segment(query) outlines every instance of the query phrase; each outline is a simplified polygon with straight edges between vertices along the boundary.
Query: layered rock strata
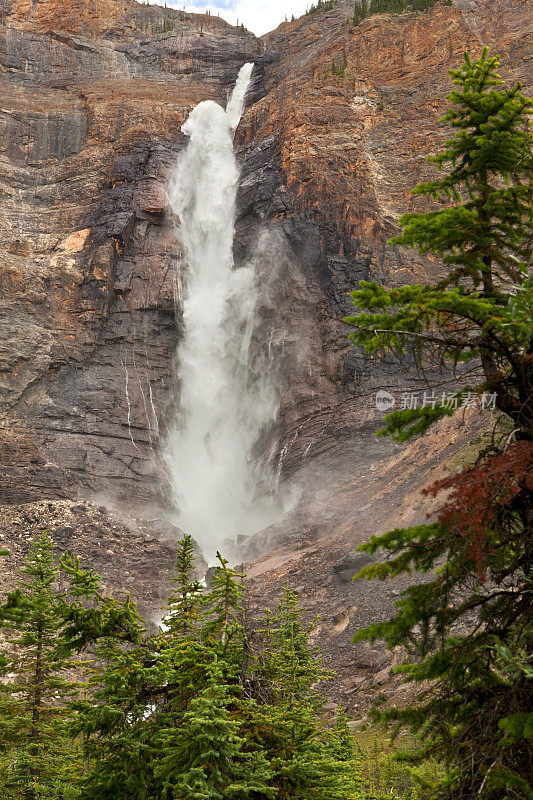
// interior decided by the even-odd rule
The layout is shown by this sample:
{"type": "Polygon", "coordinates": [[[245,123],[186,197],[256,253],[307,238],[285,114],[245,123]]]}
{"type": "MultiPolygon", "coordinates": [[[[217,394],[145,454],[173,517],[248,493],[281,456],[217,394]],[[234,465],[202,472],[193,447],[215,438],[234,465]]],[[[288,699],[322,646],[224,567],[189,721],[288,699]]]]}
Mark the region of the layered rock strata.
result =
{"type": "MultiPolygon", "coordinates": [[[[502,75],[510,81],[532,82],[528,0],[454,0],[422,13],[373,16],[354,27],[349,20],[353,4],[339,0],[332,10],[284,24],[261,40],[216,18],[116,0],[0,0],[0,284],[3,298],[0,325],[0,488],[5,542],[17,553],[19,539],[65,516],[54,528],[74,528],[73,543],[104,572],[117,560],[117,576],[141,558],[158,565],[139,586],[144,610],[158,603],[168,579],[162,563],[169,558],[168,529],[162,530],[167,498],[159,450],[176,403],[175,354],[180,335],[179,294],[175,266],[183,260],[164,190],[184,138],[179,129],[192,107],[205,98],[223,103],[241,65],[252,59],[256,65],[249,105],[235,138],[243,168],[234,248],[238,265],[254,258],[264,285],[258,337],[266,337],[277,355],[282,391],[277,438],[277,468],[301,498],[285,521],[248,543],[249,579],[253,595],[271,603],[285,580],[293,582],[309,608],[325,615],[317,637],[342,672],[338,689],[357,697],[362,682],[340,684],[360,677],[348,636],[356,626],[388,612],[400,587],[372,588],[351,583],[354,545],[391,525],[411,522],[432,509],[418,498],[419,488],[468,459],[491,419],[476,412],[441,425],[422,440],[401,449],[373,436],[381,420],[373,402],[376,388],[423,390],[409,366],[368,357],[350,346],[341,317],[350,311],[349,291],[363,278],[394,284],[426,281],[441,273],[438,260],[386,245],[402,212],[422,207],[409,193],[416,181],[433,174],[425,159],[448,135],[439,123],[450,81],[445,71],[460,62],[464,48],[477,54],[485,43],[502,55],[502,75]],[[69,508],[95,500],[88,521],[77,527],[69,508]],[[132,533],[131,544],[114,550],[116,523],[132,533]],[[150,553],[136,537],[139,529],[152,538],[150,553]]],[[[382,653],[366,659],[368,668],[383,670],[388,662],[382,653]]]]}

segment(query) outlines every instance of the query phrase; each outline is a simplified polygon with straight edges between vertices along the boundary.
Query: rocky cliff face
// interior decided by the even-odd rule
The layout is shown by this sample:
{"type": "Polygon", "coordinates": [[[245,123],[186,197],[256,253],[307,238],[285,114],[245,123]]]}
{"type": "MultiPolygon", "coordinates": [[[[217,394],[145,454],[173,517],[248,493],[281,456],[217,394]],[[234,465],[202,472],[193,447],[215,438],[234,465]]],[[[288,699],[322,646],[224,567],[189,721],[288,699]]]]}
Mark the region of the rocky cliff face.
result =
{"type": "Polygon", "coordinates": [[[0,171],[3,198],[0,269],[5,302],[0,341],[2,412],[2,495],[9,501],[95,491],[108,499],[154,499],[154,455],[160,425],[170,401],[169,380],[178,333],[174,317],[174,262],[177,256],[172,219],[166,208],[165,184],[183,139],[180,128],[192,107],[206,97],[223,102],[242,62],[255,58],[263,48],[256,38],[211,17],[199,17],[134,3],[49,2],[4,4],[0,44],[2,67],[0,113],[2,137],[0,171]]]}
{"type": "MultiPolygon", "coordinates": [[[[406,522],[430,509],[418,500],[417,490],[458,458],[488,422],[476,413],[466,422],[438,426],[432,435],[402,450],[372,436],[379,422],[373,399],[376,388],[416,388],[416,379],[401,366],[368,359],[347,344],[347,331],[339,320],[351,307],[346,293],[365,277],[391,283],[426,280],[440,271],[438,262],[385,245],[402,212],[417,207],[409,189],[430,170],[424,159],[446,136],[438,124],[448,86],[446,70],[460,61],[464,48],[476,52],[486,43],[502,54],[502,71],[507,80],[531,78],[531,54],[527,52],[528,0],[454,0],[424,13],[374,16],[354,27],[347,21],[353,4],[339,0],[333,10],[285,24],[261,40],[216,18],[116,0],[0,0],[0,187],[0,275],[4,305],[0,325],[1,461],[0,492],[6,508],[4,527],[9,541],[30,514],[32,530],[46,523],[48,500],[54,528],[73,527],[68,499],[91,499],[121,512],[124,526],[139,530],[139,522],[125,521],[125,512],[153,520],[164,515],[165,482],[159,463],[159,446],[175,401],[171,367],[180,333],[175,314],[175,263],[181,259],[165,194],[169,172],[184,141],[179,129],[191,108],[205,98],[223,102],[242,62],[255,60],[254,85],[236,138],[243,167],[235,245],[237,263],[256,258],[270,287],[261,307],[262,330],[278,351],[285,379],[279,422],[279,468],[300,489],[301,501],[285,521],[249,544],[248,559],[272,550],[249,567],[251,586],[270,597],[289,576],[312,607],[326,609],[320,637],[334,661],[346,660],[347,680],[353,675],[353,655],[345,654],[351,629],[370,615],[379,616],[393,600],[347,581],[358,565],[350,559],[355,544],[391,523],[406,522]]],[[[133,557],[128,547],[92,546],[96,529],[113,539],[113,518],[105,524],[96,509],[83,529],[81,549],[106,570],[108,550],[127,567],[133,557]]],[[[151,587],[140,588],[147,606],[154,603],[154,584],[166,577],[155,568],[151,587]]],[[[153,523],[155,545],[172,534],[153,523]]],[[[383,668],[382,653],[371,663],[383,668]]]]}
{"type": "MultiPolygon", "coordinates": [[[[265,37],[266,51],[259,65],[264,95],[252,105],[240,129],[246,148],[245,170],[250,167],[246,191],[250,215],[281,229],[292,247],[315,297],[315,330],[319,330],[321,356],[314,352],[309,360],[315,374],[311,382],[319,395],[330,393],[359,398],[376,385],[406,383],[403,372],[373,364],[347,345],[346,331],[337,321],[352,308],[347,293],[360,279],[373,278],[387,283],[424,282],[440,272],[438,261],[386,245],[402,213],[422,208],[422,201],[410,197],[413,185],[432,174],[425,158],[443,142],[448,132],[438,124],[449,88],[448,69],[461,62],[463,50],[479,51],[483,42],[502,54],[502,68],[508,81],[531,82],[531,60],[524,23],[525,4],[513,2],[499,2],[439,4],[426,13],[372,16],[355,27],[346,22],[352,4],[338,1],[333,10],[281,25],[277,31],[265,37]]],[[[307,410],[300,397],[297,411],[307,410]]],[[[335,403],[335,416],[343,412],[335,403]]]]}

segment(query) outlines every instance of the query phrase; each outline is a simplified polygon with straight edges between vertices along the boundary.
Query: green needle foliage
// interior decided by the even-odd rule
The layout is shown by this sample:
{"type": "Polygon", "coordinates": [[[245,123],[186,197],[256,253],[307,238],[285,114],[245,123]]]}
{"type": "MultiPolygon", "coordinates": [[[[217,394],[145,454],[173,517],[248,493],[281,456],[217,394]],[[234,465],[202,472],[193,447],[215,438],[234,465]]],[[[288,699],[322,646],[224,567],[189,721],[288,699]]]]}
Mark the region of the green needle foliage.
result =
{"type": "MultiPolygon", "coordinates": [[[[366,0],[355,0],[353,19],[353,24],[356,25],[364,19],[370,16],[387,13],[394,14],[400,14],[408,12],[426,11],[437,3],[439,0],[370,0],[369,4],[366,0]]],[[[446,4],[450,4],[448,0],[446,4]]]]}
{"type": "MultiPolygon", "coordinates": [[[[316,724],[323,710],[323,698],[317,687],[318,683],[331,677],[322,669],[318,651],[309,645],[309,636],[314,626],[307,627],[303,625],[295,594],[287,586],[274,614],[267,611],[261,622],[259,631],[263,645],[257,654],[254,671],[271,698],[269,705],[257,710],[253,736],[263,739],[276,774],[274,782],[278,789],[280,798],[304,797],[309,798],[359,797],[359,787],[355,771],[350,771],[350,765],[343,762],[338,746],[337,733],[322,729],[316,724]],[[344,777],[348,766],[348,783],[344,786],[344,777]]],[[[343,753],[349,763],[351,753],[343,753]]]]}
{"type": "Polygon", "coordinates": [[[317,709],[321,708],[322,696],[314,687],[320,682],[328,679],[330,675],[321,668],[319,651],[309,645],[309,637],[315,626],[305,627],[302,622],[296,596],[288,585],[279,603],[276,613],[266,612],[260,631],[265,646],[261,656],[261,665],[277,701],[291,709],[302,700],[317,709]]]}
{"type": "Polygon", "coordinates": [[[93,687],[85,702],[76,704],[79,712],[75,732],[83,736],[86,756],[93,768],[83,783],[80,797],[87,800],[267,800],[361,800],[364,796],[354,765],[346,722],[332,730],[325,722],[315,682],[326,677],[308,640],[308,631],[302,623],[294,594],[287,588],[278,610],[249,627],[244,612],[245,591],[241,576],[220,556],[208,589],[203,589],[195,578],[192,540],[186,536],[179,545],[176,563],[176,586],[161,633],[153,637],[144,632],[129,640],[110,637],[99,645],[92,678],[93,687]]]}
{"type": "Polygon", "coordinates": [[[122,603],[101,595],[98,576],[91,570],[81,570],[78,558],[65,554],[57,560],[53,553],[53,542],[46,533],[34,541],[30,554],[21,569],[21,576],[17,587],[0,607],[0,626],[6,634],[6,645],[0,659],[0,787],[4,800],[67,800],[78,797],[89,762],[84,760],[78,711],[87,688],[75,678],[90,668],[92,651],[98,643],[101,651],[108,647],[111,653],[126,643],[137,642],[143,629],[134,605],[128,599],[122,603]]]}
{"type": "MultiPolygon", "coordinates": [[[[351,298],[360,313],[344,320],[356,329],[350,338],[368,352],[390,350],[401,356],[410,351],[421,367],[438,359],[444,364],[481,363],[484,381],[478,388],[497,395],[497,407],[510,416],[521,435],[531,439],[533,431],[533,372],[531,360],[531,279],[528,275],[533,241],[531,125],[529,119],[533,102],[521,94],[519,84],[507,89],[497,72],[499,57],[488,57],[487,48],[474,64],[467,53],[460,69],[449,71],[457,88],[447,96],[451,107],[442,120],[458,130],[441,153],[428,159],[446,172],[441,179],[419,184],[413,192],[447,206],[434,212],[404,214],[400,220],[403,232],[390,243],[415,247],[422,253],[431,252],[440,256],[449,270],[444,278],[434,285],[411,285],[390,289],[373,282],[362,282],[351,298]]],[[[409,409],[412,413],[396,412],[385,418],[385,431],[401,441],[413,434],[422,433],[437,417],[451,413],[443,403],[432,409],[409,409]]]]}
{"type": "Polygon", "coordinates": [[[174,582],[176,589],[176,594],[170,596],[168,600],[168,613],[166,619],[166,627],[175,633],[179,634],[194,628],[197,620],[202,587],[198,579],[193,576],[192,572],[194,560],[194,545],[191,536],[185,536],[179,544],[176,556],[174,582]]]}
{"type": "MultiPolygon", "coordinates": [[[[295,593],[287,586],[277,608],[250,623],[245,612],[246,594],[243,578],[221,555],[207,590],[195,577],[193,542],[187,535],[179,544],[176,561],[175,586],[161,631],[149,633],[130,599],[119,602],[101,594],[98,575],[81,569],[75,556],[53,557],[51,540],[45,535],[37,541],[21,573],[21,583],[0,609],[0,621],[10,637],[2,656],[0,692],[0,796],[4,800],[278,800],[375,800],[379,796],[365,788],[348,725],[342,712],[333,723],[326,718],[320,685],[330,677],[320,664],[320,654],[308,641],[315,624],[304,625],[295,593]],[[85,682],[74,679],[85,671],[85,682]]],[[[502,651],[502,669],[515,669],[521,658],[502,651]]]]}
{"type": "Polygon", "coordinates": [[[0,608],[0,626],[7,635],[7,647],[3,654],[1,673],[3,680],[0,684],[0,752],[2,796],[27,800],[68,796],[68,786],[73,786],[72,775],[80,772],[81,754],[79,744],[68,737],[66,725],[70,716],[69,700],[77,691],[77,684],[69,676],[77,665],[65,652],[63,608],[64,595],[58,588],[62,570],[54,558],[51,539],[44,533],[34,544],[22,568],[19,584],[0,608]]]}
{"type": "Polygon", "coordinates": [[[238,717],[232,710],[235,706],[236,683],[228,680],[223,666],[215,659],[207,669],[205,684],[191,700],[187,708],[180,717],[180,725],[164,730],[160,738],[162,758],[157,773],[164,778],[163,791],[170,792],[170,796],[191,800],[223,800],[230,797],[239,800],[254,797],[270,798],[276,795],[274,788],[269,785],[273,771],[263,751],[259,748],[251,748],[245,736],[239,735],[240,723],[238,717]]]}
{"type": "MultiPolygon", "coordinates": [[[[391,242],[440,255],[448,271],[437,284],[392,289],[367,282],[351,295],[360,313],[345,320],[356,329],[350,338],[369,352],[390,351],[403,355],[410,349],[422,367],[438,354],[444,364],[470,363],[480,376],[473,391],[494,393],[497,408],[509,419],[511,434],[482,452],[474,465],[425,489],[427,495],[447,494],[434,521],[376,536],[360,549],[370,553],[387,552],[388,560],[365,567],[356,578],[383,579],[416,570],[424,580],[404,591],[392,619],[359,631],[355,639],[383,639],[390,648],[401,644],[412,655],[413,663],[399,668],[406,680],[420,685],[419,701],[408,708],[389,710],[376,716],[409,727],[422,738],[422,748],[409,758],[416,763],[429,756],[441,759],[448,769],[437,789],[426,796],[456,800],[508,800],[533,798],[533,708],[531,648],[533,636],[533,370],[531,252],[532,241],[530,100],[521,94],[519,85],[506,89],[497,72],[498,60],[485,50],[475,63],[466,53],[463,65],[450,73],[456,88],[447,96],[451,106],[444,119],[457,133],[431,161],[444,170],[443,178],[418,185],[415,191],[445,206],[439,210],[402,216],[402,233],[391,242]]],[[[402,441],[425,430],[437,417],[454,412],[443,404],[432,408],[402,410],[386,416],[384,431],[402,441]]]]}

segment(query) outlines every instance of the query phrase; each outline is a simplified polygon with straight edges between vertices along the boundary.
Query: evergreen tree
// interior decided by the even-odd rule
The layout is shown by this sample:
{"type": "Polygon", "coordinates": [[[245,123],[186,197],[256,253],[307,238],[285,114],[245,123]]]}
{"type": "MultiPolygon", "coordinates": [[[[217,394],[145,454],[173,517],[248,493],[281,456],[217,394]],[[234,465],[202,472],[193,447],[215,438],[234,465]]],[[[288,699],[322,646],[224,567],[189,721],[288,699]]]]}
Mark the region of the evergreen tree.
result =
{"type": "Polygon", "coordinates": [[[260,747],[252,748],[246,738],[239,734],[240,722],[230,707],[235,704],[236,685],[227,681],[227,668],[222,669],[216,658],[208,668],[205,684],[192,700],[176,726],[165,729],[160,739],[161,750],[164,755],[157,772],[164,777],[163,791],[170,791],[170,797],[182,800],[222,800],[229,797],[241,800],[252,797],[270,798],[276,795],[275,789],[267,786],[273,771],[260,747]]]}
{"type": "Polygon", "coordinates": [[[152,637],[147,634],[135,607],[128,599],[124,604],[109,600],[94,609],[77,609],[75,626],[86,644],[92,643],[93,657],[87,669],[88,688],[85,697],[75,703],[77,714],[70,727],[72,736],[82,736],[85,756],[93,768],[81,784],[80,799],[85,800],[152,800],[157,794],[158,783],[153,772],[153,739],[157,732],[154,711],[164,700],[166,682],[169,671],[166,656],[160,653],[152,637]]]}
{"type": "MultiPolygon", "coordinates": [[[[206,797],[216,797],[219,788],[238,776],[232,764],[228,762],[226,771],[219,774],[216,758],[207,768],[203,778],[192,757],[193,751],[210,759],[209,752],[202,749],[219,728],[230,731],[233,723],[226,725],[229,687],[237,685],[235,659],[238,655],[238,633],[237,608],[242,591],[226,561],[220,557],[220,566],[215,570],[212,590],[202,597],[200,584],[194,577],[193,543],[187,535],[179,545],[176,560],[176,593],[171,597],[161,633],[154,637],[148,636],[135,624],[133,637],[108,636],[99,646],[93,677],[94,693],[85,703],[79,703],[80,721],[76,730],[84,735],[87,756],[94,762],[93,771],[83,785],[82,798],[94,800],[146,800],[161,797],[168,800],[173,797],[202,797],[201,791],[207,791],[206,797]],[[176,794],[190,777],[195,788],[192,794],[176,794]],[[191,737],[200,730],[201,725],[205,725],[205,736],[194,746],[191,737]],[[226,689],[219,694],[214,683],[228,681],[226,689]],[[188,747],[192,759],[183,759],[188,747]]],[[[230,745],[240,751],[239,736],[230,745]]]]}
{"type": "MultiPolygon", "coordinates": [[[[370,0],[369,11],[367,15],[389,13],[398,14],[407,11],[423,11],[427,10],[436,4],[440,0],[370,0]]],[[[449,0],[445,1],[449,4],[449,0]]]]}
{"type": "MultiPolygon", "coordinates": [[[[436,285],[389,288],[366,282],[351,296],[361,313],[346,320],[357,329],[351,339],[369,352],[390,350],[403,355],[412,341],[419,364],[425,365],[437,348],[445,362],[482,365],[475,392],[490,392],[512,425],[499,443],[496,436],[472,466],[424,490],[429,494],[447,493],[434,521],[375,537],[360,549],[373,553],[386,550],[389,560],[366,567],[357,577],[384,579],[415,570],[426,575],[424,581],[404,591],[393,618],[358,632],[356,639],[384,639],[389,647],[404,645],[415,661],[401,668],[408,681],[421,683],[419,700],[409,708],[389,710],[379,716],[409,726],[423,737],[419,759],[429,754],[442,758],[450,770],[434,796],[456,800],[507,800],[533,797],[531,782],[533,711],[529,654],[533,636],[533,386],[530,261],[531,257],[531,165],[530,101],[521,94],[519,85],[505,89],[497,72],[498,57],[489,58],[486,48],[474,64],[466,53],[463,65],[450,73],[457,88],[448,96],[451,106],[443,120],[458,130],[443,151],[430,160],[446,170],[442,179],[423,183],[415,191],[445,206],[423,214],[406,214],[400,221],[404,231],[391,242],[440,255],[449,271],[436,285]]],[[[453,412],[453,407],[441,406],[394,412],[386,417],[384,430],[402,441],[425,431],[434,419],[453,412]]]]}
{"type": "Polygon", "coordinates": [[[158,796],[159,783],[154,775],[153,750],[158,731],[157,709],[165,700],[165,679],[168,673],[168,666],[164,655],[160,655],[149,640],[132,645],[110,638],[98,645],[93,671],[89,674],[90,691],[85,699],[76,704],[78,715],[71,732],[83,736],[85,754],[93,769],[83,782],[80,797],[86,800],[150,800],[158,796]]]}
{"type": "Polygon", "coordinates": [[[343,76],[348,65],[348,61],[347,54],[345,49],[343,49],[342,63],[340,71],[341,76],[342,74],[343,76]]]}
{"type": "Polygon", "coordinates": [[[7,632],[8,646],[2,656],[1,673],[4,680],[0,685],[0,757],[3,763],[0,784],[5,797],[30,799],[63,797],[68,785],[74,785],[81,769],[81,753],[78,743],[69,741],[65,725],[70,715],[67,701],[77,690],[76,684],[66,676],[76,667],[62,647],[64,643],[63,597],[57,586],[60,576],[59,564],[54,560],[52,540],[45,533],[35,541],[22,569],[19,584],[0,608],[0,627],[7,632]]]}
{"type": "Polygon", "coordinates": [[[263,642],[256,666],[256,674],[271,700],[268,704],[259,705],[249,723],[250,737],[262,742],[270,763],[274,769],[274,781],[280,800],[299,798],[318,800],[336,800],[363,797],[361,787],[352,761],[353,753],[340,747],[339,729],[330,730],[321,719],[323,712],[323,696],[317,685],[331,676],[322,669],[319,651],[310,645],[309,636],[314,626],[303,626],[295,593],[287,585],[275,614],[267,613],[261,623],[260,630],[263,642]]]}
{"type": "Polygon", "coordinates": [[[87,682],[84,696],[73,703],[72,708],[76,713],[69,726],[70,735],[74,738],[82,737],[85,758],[91,769],[80,785],[80,798],[91,800],[102,798],[117,800],[146,799],[158,796],[151,792],[155,785],[151,767],[151,738],[153,734],[152,702],[157,702],[161,688],[165,683],[166,663],[146,633],[145,626],[129,596],[123,602],[101,595],[98,575],[80,569],[78,559],[64,556],[60,562],[70,581],[69,596],[63,600],[64,634],[66,647],[77,650],[90,649],[91,657],[86,666],[87,682]]]}
{"type": "Polygon", "coordinates": [[[192,540],[187,536],[178,547],[176,587],[161,633],[157,637],[111,638],[99,650],[94,672],[95,691],[80,708],[80,721],[76,730],[84,735],[87,755],[93,764],[93,771],[83,784],[82,800],[245,800],[296,800],[359,800],[362,796],[355,770],[337,728],[331,731],[322,718],[322,699],[312,684],[325,676],[314,650],[308,646],[308,629],[302,625],[294,594],[287,590],[277,612],[262,623],[261,644],[250,652],[251,631],[243,630],[243,578],[220,556],[208,588],[200,594],[194,571],[192,540]]]}
{"type": "Polygon", "coordinates": [[[172,632],[179,633],[189,630],[195,626],[198,620],[201,604],[202,585],[194,575],[194,544],[190,535],[185,535],[178,545],[173,579],[177,590],[176,594],[170,596],[168,602],[168,613],[165,619],[165,625],[172,632]]]}
{"type": "Polygon", "coordinates": [[[352,20],[354,25],[356,25],[368,16],[369,14],[368,0],[362,0],[359,3],[359,0],[355,0],[354,11],[352,20]]]}
{"type": "MultiPolygon", "coordinates": [[[[450,72],[457,89],[447,96],[452,106],[443,119],[459,130],[446,144],[444,151],[428,160],[447,170],[443,178],[418,185],[413,193],[426,196],[447,207],[421,214],[408,213],[399,220],[404,231],[390,243],[415,247],[420,251],[439,254],[450,271],[438,284],[406,286],[390,289],[373,282],[361,282],[361,288],[351,294],[355,304],[362,312],[345,320],[357,330],[350,338],[368,351],[391,350],[402,356],[410,348],[421,367],[438,353],[443,362],[452,365],[481,362],[485,379],[479,390],[496,394],[497,407],[512,418],[519,438],[533,438],[533,381],[529,341],[524,341],[521,325],[508,319],[513,293],[525,285],[531,258],[532,140],[528,117],[533,103],[521,94],[519,83],[511,88],[495,89],[503,83],[497,72],[498,57],[487,58],[487,49],[474,65],[466,53],[463,66],[450,72]]],[[[438,417],[453,413],[454,409],[443,403],[434,406],[391,413],[386,419],[385,432],[401,440],[424,431],[438,417]]]]}
{"type": "Polygon", "coordinates": [[[271,685],[276,701],[291,708],[300,701],[304,701],[319,709],[322,695],[314,688],[319,682],[326,680],[331,676],[321,668],[319,651],[310,645],[309,638],[315,624],[303,626],[297,601],[297,597],[290,587],[286,587],[275,614],[266,613],[260,631],[265,645],[261,657],[265,678],[271,685]]]}
{"type": "Polygon", "coordinates": [[[235,637],[241,637],[242,627],[239,617],[242,610],[242,600],[244,593],[244,587],[239,581],[244,577],[228,566],[228,562],[218,551],[216,556],[220,564],[215,568],[211,581],[210,592],[206,599],[207,617],[205,628],[205,634],[220,641],[222,648],[221,654],[225,654],[235,637]]]}
{"type": "Polygon", "coordinates": [[[192,540],[186,536],[178,549],[179,581],[182,597],[187,597],[170,617],[169,633],[165,635],[164,650],[171,662],[168,690],[168,704],[160,720],[158,747],[164,755],[156,769],[157,776],[163,781],[163,791],[176,798],[227,797],[245,798],[261,791],[265,798],[272,795],[264,782],[269,772],[260,748],[250,748],[239,732],[238,696],[241,690],[239,679],[243,657],[242,627],[239,618],[244,587],[239,583],[241,576],[217,553],[219,563],[212,575],[209,591],[201,598],[197,595],[198,585],[189,578],[193,569],[192,540]],[[190,619],[193,607],[196,625],[175,624],[181,618],[190,619]]]}
{"type": "MultiPolygon", "coordinates": [[[[41,798],[64,800],[80,796],[84,770],[80,737],[83,727],[77,710],[91,703],[78,699],[83,687],[68,676],[81,671],[85,664],[76,654],[102,641],[131,646],[138,641],[142,630],[139,616],[129,598],[122,603],[100,595],[98,576],[91,570],[82,570],[76,557],[65,555],[55,561],[53,554],[53,542],[44,534],[34,543],[31,553],[21,571],[22,576],[17,588],[0,608],[0,626],[13,634],[0,665],[5,680],[0,686],[0,757],[4,759],[5,780],[1,785],[6,797],[27,800],[41,798]]],[[[113,709],[99,707],[92,709],[108,727],[113,717],[113,709]]],[[[123,674],[117,678],[123,682],[123,674]]]]}

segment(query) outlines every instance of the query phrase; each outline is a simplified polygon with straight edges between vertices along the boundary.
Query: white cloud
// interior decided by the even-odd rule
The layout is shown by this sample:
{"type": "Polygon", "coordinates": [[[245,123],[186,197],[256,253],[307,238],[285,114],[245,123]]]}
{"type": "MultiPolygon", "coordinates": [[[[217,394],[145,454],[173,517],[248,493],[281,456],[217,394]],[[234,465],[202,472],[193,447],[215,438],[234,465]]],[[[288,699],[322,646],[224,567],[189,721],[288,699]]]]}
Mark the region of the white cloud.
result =
{"type": "MultiPolygon", "coordinates": [[[[287,16],[289,20],[294,13],[295,18],[301,16],[314,0],[251,0],[212,0],[206,3],[190,2],[178,2],[178,0],[167,0],[167,6],[175,8],[184,8],[188,11],[204,14],[207,9],[213,14],[218,14],[231,24],[244,23],[245,27],[257,35],[261,35],[276,28],[287,16]]],[[[162,0],[160,0],[155,4],[162,5],[162,0]]]]}

